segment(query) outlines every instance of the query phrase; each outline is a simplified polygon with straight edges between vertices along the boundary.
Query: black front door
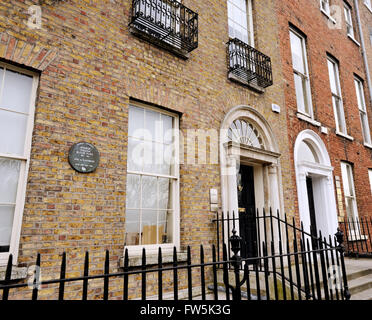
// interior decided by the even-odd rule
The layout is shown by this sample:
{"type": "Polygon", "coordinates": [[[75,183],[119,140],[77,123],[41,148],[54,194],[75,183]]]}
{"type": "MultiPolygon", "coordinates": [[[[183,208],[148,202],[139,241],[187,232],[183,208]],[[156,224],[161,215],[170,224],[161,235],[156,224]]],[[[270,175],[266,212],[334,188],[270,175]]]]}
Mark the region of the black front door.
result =
{"type": "Polygon", "coordinates": [[[239,217],[239,221],[240,235],[242,238],[242,244],[241,257],[246,258],[257,257],[257,239],[256,216],[255,194],[254,189],[254,178],[253,167],[249,166],[245,166],[241,165],[238,176],[238,195],[239,217]]]}
{"type": "Polygon", "coordinates": [[[312,240],[313,249],[317,249],[318,248],[318,244],[315,238],[317,229],[316,217],[314,201],[313,184],[313,180],[309,175],[306,179],[307,186],[307,190],[309,206],[310,219],[311,227],[311,234],[313,235],[312,240]]]}

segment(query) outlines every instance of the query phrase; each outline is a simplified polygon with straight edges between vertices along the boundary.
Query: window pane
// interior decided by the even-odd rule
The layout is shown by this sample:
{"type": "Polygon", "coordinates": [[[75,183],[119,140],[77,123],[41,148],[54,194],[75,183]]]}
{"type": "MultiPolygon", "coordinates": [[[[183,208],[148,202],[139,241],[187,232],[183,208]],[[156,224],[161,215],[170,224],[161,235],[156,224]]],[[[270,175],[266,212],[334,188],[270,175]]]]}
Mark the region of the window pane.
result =
{"type": "Polygon", "coordinates": [[[0,158],[0,203],[15,204],[16,200],[17,190],[18,185],[21,161],[17,160],[12,160],[8,159],[0,158]]]}
{"type": "Polygon", "coordinates": [[[361,96],[361,92],[362,94],[363,92],[361,89],[361,84],[358,80],[354,80],[356,91],[357,100],[359,109],[362,110],[364,110],[364,104],[361,96]]]}
{"type": "Polygon", "coordinates": [[[333,97],[333,102],[335,110],[336,116],[337,130],[342,133],[347,133],[346,130],[345,120],[344,116],[343,107],[341,102],[337,97],[333,97]]]}
{"type": "Polygon", "coordinates": [[[158,182],[159,188],[159,209],[168,210],[168,209],[172,209],[172,205],[170,199],[170,194],[171,180],[166,178],[159,178],[158,182]]]}
{"type": "Polygon", "coordinates": [[[134,175],[128,174],[127,177],[127,186],[126,191],[127,189],[126,200],[126,207],[136,209],[140,208],[140,196],[141,198],[140,187],[141,187],[140,180],[141,179],[139,175],[134,175]]]}
{"type": "Polygon", "coordinates": [[[27,122],[28,117],[24,115],[2,110],[0,110],[0,153],[9,154],[14,154],[22,156],[24,155],[24,150],[27,122]]]}
{"type": "Polygon", "coordinates": [[[169,144],[173,142],[173,118],[169,116],[165,115],[162,115],[161,117],[163,125],[163,132],[164,140],[163,138],[165,144],[169,144]]]}
{"type": "Polygon", "coordinates": [[[306,108],[305,95],[304,86],[303,82],[302,77],[296,74],[294,74],[295,88],[296,91],[297,105],[298,110],[302,112],[306,112],[306,108]]]}
{"type": "Polygon", "coordinates": [[[142,208],[153,209],[157,209],[158,205],[158,197],[157,192],[158,194],[157,185],[157,179],[158,178],[154,177],[143,176],[142,179],[142,208]]]}
{"type": "Polygon", "coordinates": [[[14,214],[15,206],[10,206],[0,205],[0,246],[9,246],[10,244],[12,227],[13,227],[14,214]]]}
{"type": "Polygon", "coordinates": [[[144,160],[144,164],[143,171],[147,173],[158,173],[159,169],[158,168],[159,162],[155,162],[157,161],[155,160],[161,156],[155,154],[160,152],[159,149],[159,145],[154,142],[149,142],[145,141],[143,145],[144,145],[144,155],[145,153],[144,160]]]}
{"type": "Polygon", "coordinates": [[[360,113],[362,129],[364,139],[364,143],[365,142],[369,144],[371,143],[371,138],[368,121],[367,115],[363,112],[361,111],[360,113]]]}
{"type": "MultiPolygon", "coordinates": [[[[346,198],[345,203],[346,201],[346,209],[347,215],[349,219],[355,219],[356,217],[354,210],[354,205],[353,198],[346,198]]],[[[351,227],[353,227],[352,225],[351,227]]]]}
{"type": "Polygon", "coordinates": [[[129,138],[128,141],[128,152],[127,159],[128,165],[127,163],[128,170],[133,171],[142,171],[143,167],[144,151],[144,142],[136,139],[129,138]]]}
{"type": "Polygon", "coordinates": [[[157,235],[159,231],[158,227],[157,226],[157,211],[155,210],[143,210],[142,213],[142,239],[141,244],[143,245],[147,245],[156,244],[158,243],[157,239],[157,235]]]}
{"type": "Polygon", "coordinates": [[[341,163],[342,179],[344,191],[344,195],[346,196],[350,196],[351,195],[350,191],[350,187],[348,175],[347,170],[347,165],[345,163],[341,163]]]}
{"type": "Polygon", "coordinates": [[[165,145],[164,148],[164,154],[163,163],[161,164],[159,173],[165,175],[173,175],[172,170],[172,166],[174,166],[175,162],[175,146],[173,145],[165,145]]]}
{"type": "Polygon", "coordinates": [[[143,137],[144,121],[144,109],[131,106],[130,105],[129,111],[129,115],[128,132],[129,136],[134,137],[141,138],[143,137]]]}
{"type": "Polygon", "coordinates": [[[125,245],[139,245],[140,227],[140,210],[126,210],[126,221],[125,228],[126,232],[125,236],[126,240],[125,241],[125,245]]]}
{"type": "Polygon", "coordinates": [[[302,39],[292,32],[290,32],[290,38],[291,44],[292,56],[293,68],[299,72],[300,72],[305,75],[305,65],[304,58],[303,43],[302,39]]]}
{"type": "Polygon", "coordinates": [[[145,121],[146,135],[145,139],[148,140],[155,141],[159,141],[159,137],[163,136],[162,135],[162,132],[160,120],[160,113],[149,110],[145,110],[145,121]]]}
{"type": "Polygon", "coordinates": [[[172,243],[173,239],[172,234],[172,220],[173,222],[172,216],[172,212],[170,211],[160,211],[159,214],[158,231],[159,229],[159,242],[163,244],[168,243],[172,243]]]}
{"type": "Polygon", "coordinates": [[[336,79],[336,73],[335,64],[332,62],[328,60],[328,67],[330,83],[331,91],[333,93],[339,95],[336,79]]]}
{"type": "Polygon", "coordinates": [[[27,113],[29,112],[30,101],[31,93],[32,89],[33,77],[21,74],[10,70],[6,70],[4,87],[2,96],[0,104],[1,107],[15,111],[27,113]]]}

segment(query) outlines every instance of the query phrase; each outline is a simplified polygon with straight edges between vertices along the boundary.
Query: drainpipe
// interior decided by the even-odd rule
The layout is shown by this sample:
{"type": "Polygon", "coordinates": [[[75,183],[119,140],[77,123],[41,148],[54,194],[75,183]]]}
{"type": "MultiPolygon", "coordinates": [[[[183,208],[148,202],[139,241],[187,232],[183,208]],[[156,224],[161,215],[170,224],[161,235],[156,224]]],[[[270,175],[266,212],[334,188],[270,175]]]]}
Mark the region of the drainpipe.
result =
{"type": "Polygon", "coordinates": [[[372,101],[372,84],[371,79],[368,62],[367,54],[365,48],[364,36],[363,34],[361,21],[360,16],[359,5],[358,0],[354,0],[354,5],[356,13],[357,22],[359,30],[361,47],[362,53],[363,58],[365,67],[367,83],[369,91],[370,105],[371,107],[372,101]]]}

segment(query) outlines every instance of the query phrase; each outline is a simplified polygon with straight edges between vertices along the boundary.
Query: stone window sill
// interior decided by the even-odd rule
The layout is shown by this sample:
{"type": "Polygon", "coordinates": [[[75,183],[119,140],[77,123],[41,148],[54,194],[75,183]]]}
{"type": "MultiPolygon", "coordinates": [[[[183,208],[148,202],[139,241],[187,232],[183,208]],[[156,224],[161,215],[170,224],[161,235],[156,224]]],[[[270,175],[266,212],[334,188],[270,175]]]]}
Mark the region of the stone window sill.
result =
{"type": "Polygon", "coordinates": [[[347,134],[346,134],[336,131],[336,135],[340,136],[347,139],[351,141],[354,141],[354,138],[350,136],[347,134]]]}
{"type": "Polygon", "coordinates": [[[372,13],[372,8],[370,8],[364,1],[364,4],[371,13],[372,13]]]}
{"type": "Polygon", "coordinates": [[[247,87],[251,90],[261,94],[265,93],[265,89],[264,88],[253,83],[247,82],[234,75],[231,71],[228,75],[228,79],[232,81],[243,85],[247,87]]]}
{"type": "Polygon", "coordinates": [[[328,13],[322,9],[320,9],[321,12],[334,24],[336,24],[337,23],[335,19],[331,17],[329,13],[328,13]]]}
{"type": "MultiPolygon", "coordinates": [[[[21,280],[26,279],[28,274],[27,273],[28,268],[26,267],[17,267],[13,266],[12,269],[11,280],[21,280]]],[[[1,266],[0,269],[0,281],[5,281],[6,267],[7,266],[1,266]]]]}
{"type": "Polygon", "coordinates": [[[372,144],[366,143],[364,143],[364,146],[368,148],[372,149],[372,144]]]}
{"type": "Polygon", "coordinates": [[[356,45],[360,47],[360,44],[355,38],[348,34],[348,38],[353,41],[356,45]]]}
{"type": "Polygon", "coordinates": [[[297,117],[302,120],[307,122],[315,126],[320,127],[321,125],[321,123],[313,119],[307,115],[303,114],[304,113],[297,112],[297,117]]]}
{"type": "MultiPolygon", "coordinates": [[[[134,268],[141,267],[142,265],[142,255],[136,255],[130,256],[129,254],[129,266],[130,268],[134,268]]],[[[148,253],[146,256],[146,265],[147,267],[151,266],[155,266],[158,265],[158,254],[156,253],[148,253]]],[[[163,252],[162,257],[162,264],[169,264],[173,263],[173,252],[168,251],[170,252],[163,252]]],[[[187,253],[185,252],[177,252],[177,261],[180,262],[186,262],[187,260],[187,253]]],[[[119,261],[119,268],[124,268],[124,257],[121,257],[119,261]]]]}

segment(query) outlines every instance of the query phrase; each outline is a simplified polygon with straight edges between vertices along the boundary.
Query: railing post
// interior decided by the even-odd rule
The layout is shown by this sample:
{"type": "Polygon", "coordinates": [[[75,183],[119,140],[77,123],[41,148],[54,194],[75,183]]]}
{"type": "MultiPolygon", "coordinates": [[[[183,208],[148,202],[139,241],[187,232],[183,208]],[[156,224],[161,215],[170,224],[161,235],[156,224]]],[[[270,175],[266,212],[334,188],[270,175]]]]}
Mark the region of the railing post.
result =
{"type": "Polygon", "coordinates": [[[241,291],[240,276],[240,272],[241,258],[238,253],[241,249],[241,245],[242,239],[240,236],[236,235],[237,232],[234,228],[232,231],[233,235],[231,236],[229,240],[231,244],[231,250],[232,250],[234,254],[232,258],[231,258],[235,276],[235,287],[233,291],[233,300],[238,301],[242,300],[241,299],[241,291]]]}
{"type": "Polygon", "coordinates": [[[338,245],[337,249],[340,255],[341,265],[343,275],[344,291],[344,297],[346,300],[350,300],[351,296],[348,286],[347,277],[344,259],[344,255],[345,249],[343,244],[344,240],[344,235],[340,228],[336,229],[338,230],[336,234],[335,234],[338,245]]]}
{"type": "MultiPolygon", "coordinates": [[[[13,260],[13,256],[14,255],[10,254],[8,260],[8,262],[5,275],[5,285],[8,285],[11,279],[12,270],[13,260]]],[[[9,288],[5,288],[4,290],[3,288],[3,293],[2,300],[8,300],[9,294],[9,288]]]]}

